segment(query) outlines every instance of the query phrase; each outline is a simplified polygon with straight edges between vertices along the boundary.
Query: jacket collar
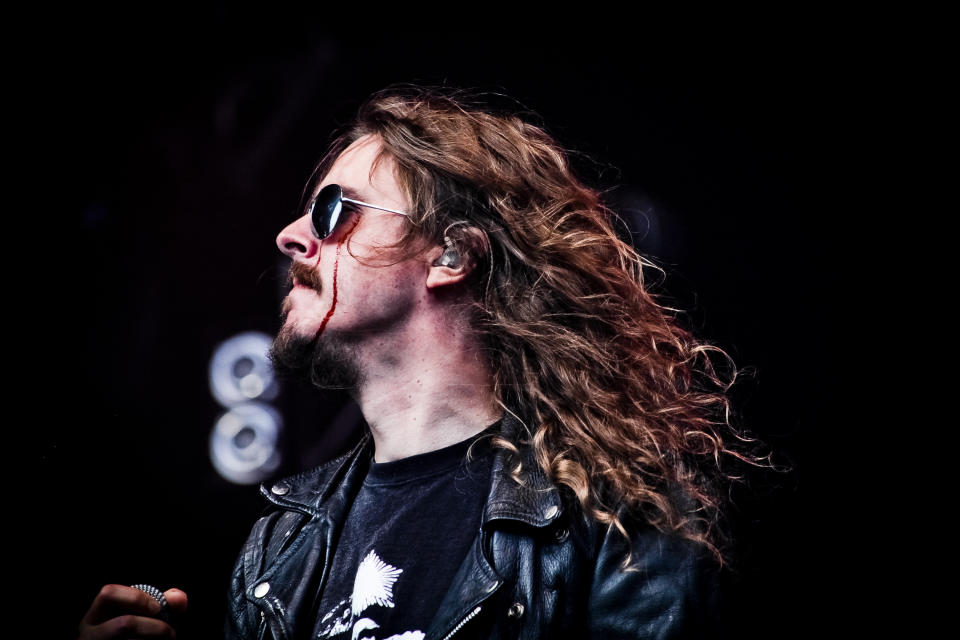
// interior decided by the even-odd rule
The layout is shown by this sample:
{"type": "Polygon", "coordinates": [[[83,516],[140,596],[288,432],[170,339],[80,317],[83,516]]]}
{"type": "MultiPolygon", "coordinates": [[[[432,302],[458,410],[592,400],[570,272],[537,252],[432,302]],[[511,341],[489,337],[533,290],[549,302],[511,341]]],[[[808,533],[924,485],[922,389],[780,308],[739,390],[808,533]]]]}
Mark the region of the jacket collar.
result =
{"type": "MultiPolygon", "coordinates": [[[[510,474],[516,464],[517,456],[499,447],[495,448],[490,489],[482,517],[482,527],[495,520],[516,520],[535,527],[545,527],[560,516],[563,506],[557,487],[550,481],[537,462],[530,446],[521,444],[522,435],[526,430],[513,412],[504,412],[501,434],[518,448],[521,467],[517,475],[519,483],[510,474]]],[[[308,515],[336,519],[344,514],[364,477],[373,453],[373,440],[369,431],[365,431],[362,438],[350,452],[323,465],[297,475],[286,478],[271,485],[262,484],[260,490],[266,499],[281,507],[302,512],[308,515]]]]}
{"type": "Polygon", "coordinates": [[[519,457],[497,446],[493,462],[491,487],[482,518],[483,527],[493,520],[504,519],[517,520],[538,528],[547,526],[559,516],[563,508],[558,489],[549,479],[537,462],[531,446],[522,444],[522,435],[526,430],[516,415],[509,411],[504,414],[502,435],[519,449],[519,457]],[[519,481],[515,480],[511,472],[520,460],[520,470],[516,475],[519,481]]]}

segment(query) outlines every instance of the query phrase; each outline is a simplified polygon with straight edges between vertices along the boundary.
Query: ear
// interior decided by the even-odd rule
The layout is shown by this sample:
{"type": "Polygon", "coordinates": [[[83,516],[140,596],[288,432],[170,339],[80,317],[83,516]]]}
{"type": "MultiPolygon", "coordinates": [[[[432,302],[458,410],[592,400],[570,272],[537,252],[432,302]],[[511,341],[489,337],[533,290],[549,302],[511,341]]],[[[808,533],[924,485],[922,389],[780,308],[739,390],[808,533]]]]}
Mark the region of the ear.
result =
{"type": "Polygon", "coordinates": [[[466,255],[454,245],[443,245],[432,248],[426,255],[430,265],[426,282],[427,289],[456,284],[464,280],[472,270],[473,265],[466,255]]]}
{"type": "Polygon", "coordinates": [[[486,255],[488,248],[488,240],[483,232],[464,223],[455,223],[448,228],[449,235],[445,236],[445,244],[434,247],[428,251],[427,256],[430,265],[426,284],[428,289],[461,283],[477,268],[478,257],[486,255]]]}

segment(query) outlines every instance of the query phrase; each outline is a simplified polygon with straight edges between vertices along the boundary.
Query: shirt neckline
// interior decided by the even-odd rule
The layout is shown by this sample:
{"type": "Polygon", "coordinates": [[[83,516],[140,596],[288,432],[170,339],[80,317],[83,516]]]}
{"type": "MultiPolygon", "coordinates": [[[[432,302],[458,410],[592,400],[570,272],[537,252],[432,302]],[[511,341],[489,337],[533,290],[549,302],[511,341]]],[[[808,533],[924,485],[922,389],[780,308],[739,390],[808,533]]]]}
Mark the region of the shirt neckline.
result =
{"type": "Polygon", "coordinates": [[[492,451],[488,437],[500,432],[502,418],[482,431],[458,443],[439,449],[388,462],[378,463],[371,458],[364,485],[369,486],[395,484],[426,478],[458,467],[466,463],[465,456],[472,443],[477,442],[472,451],[472,461],[479,461],[492,451]]]}

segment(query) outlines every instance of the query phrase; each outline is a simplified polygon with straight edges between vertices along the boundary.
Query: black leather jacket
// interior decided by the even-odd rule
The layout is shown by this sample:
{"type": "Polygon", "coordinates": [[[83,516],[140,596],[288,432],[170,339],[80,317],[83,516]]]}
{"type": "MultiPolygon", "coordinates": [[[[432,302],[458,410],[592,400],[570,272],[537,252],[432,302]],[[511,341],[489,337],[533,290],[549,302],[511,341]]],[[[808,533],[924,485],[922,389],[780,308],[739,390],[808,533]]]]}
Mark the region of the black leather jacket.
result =
{"type": "MultiPolygon", "coordinates": [[[[642,571],[621,572],[618,567],[626,548],[617,530],[588,519],[547,478],[527,449],[523,449],[522,487],[511,478],[508,453],[498,448],[494,458],[491,486],[477,537],[426,632],[425,640],[481,638],[665,638],[714,636],[710,628],[716,584],[712,561],[691,544],[647,528],[632,532],[633,549],[642,571]]],[[[336,534],[364,477],[373,449],[369,432],[350,453],[314,469],[261,488],[261,492],[276,508],[256,522],[237,560],[231,580],[225,629],[226,637],[289,640],[311,637],[316,607],[328,576],[336,534]]],[[[503,423],[506,434],[516,434],[517,423],[508,413],[503,423]]]]}

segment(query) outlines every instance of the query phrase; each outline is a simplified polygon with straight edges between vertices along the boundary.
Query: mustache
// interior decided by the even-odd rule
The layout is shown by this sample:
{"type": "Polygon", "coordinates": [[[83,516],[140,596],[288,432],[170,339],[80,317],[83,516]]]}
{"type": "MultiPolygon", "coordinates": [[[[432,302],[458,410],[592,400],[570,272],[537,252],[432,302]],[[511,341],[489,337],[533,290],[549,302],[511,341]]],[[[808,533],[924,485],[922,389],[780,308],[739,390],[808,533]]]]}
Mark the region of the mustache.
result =
{"type": "Polygon", "coordinates": [[[322,286],[318,271],[307,265],[296,261],[292,263],[287,275],[286,285],[293,287],[294,279],[299,283],[320,293],[322,286]]]}

